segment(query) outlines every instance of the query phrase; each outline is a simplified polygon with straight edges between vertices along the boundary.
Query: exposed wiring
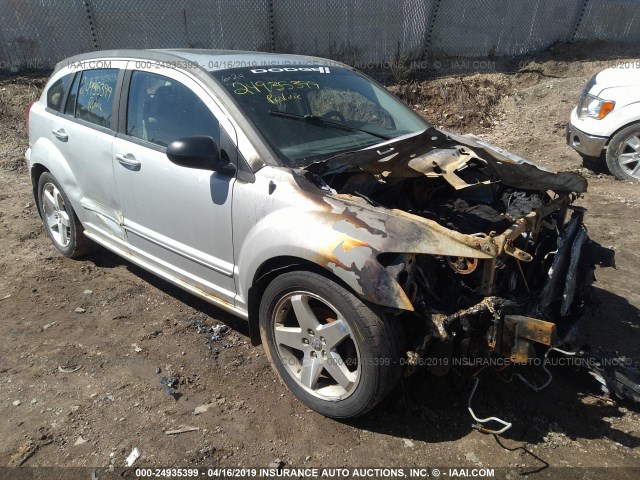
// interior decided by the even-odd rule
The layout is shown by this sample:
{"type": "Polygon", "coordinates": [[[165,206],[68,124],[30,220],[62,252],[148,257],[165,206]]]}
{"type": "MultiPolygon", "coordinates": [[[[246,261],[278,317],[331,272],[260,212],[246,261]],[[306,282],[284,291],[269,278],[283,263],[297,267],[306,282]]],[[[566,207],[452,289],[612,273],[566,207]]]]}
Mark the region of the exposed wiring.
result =
{"type": "MultiPolygon", "coordinates": [[[[480,379],[479,374],[486,368],[483,367],[474,374],[475,380],[468,399],[467,407],[469,412],[472,417],[478,424],[478,430],[483,433],[498,435],[504,433],[512,427],[512,423],[506,421],[495,416],[484,418],[477,417],[472,408],[471,403],[477,389],[480,379]],[[500,429],[496,430],[485,427],[483,425],[490,422],[495,422],[504,426],[500,429]]],[[[542,364],[542,368],[548,377],[542,385],[536,385],[529,381],[518,372],[510,378],[516,377],[533,390],[537,392],[547,387],[551,382],[553,378],[551,373],[547,367],[549,361],[548,356],[551,351],[555,351],[568,356],[575,356],[578,352],[570,352],[555,347],[551,347],[544,353],[544,360],[542,364]]],[[[495,370],[498,371],[504,370],[505,367],[495,370]]],[[[511,379],[502,379],[510,383],[511,379]]]]}
{"type": "Polygon", "coordinates": [[[492,421],[504,425],[502,429],[496,430],[490,429],[482,426],[477,429],[483,433],[498,434],[502,434],[512,427],[512,423],[507,422],[497,417],[478,418],[471,407],[471,402],[472,400],[480,380],[479,376],[475,376],[475,381],[468,399],[468,403],[467,407],[473,419],[480,424],[484,425],[485,424],[492,421]]]}
{"type": "Polygon", "coordinates": [[[575,356],[577,352],[569,352],[555,347],[550,347],[545,353],[544,360],[542,364],[542,368],[547,376],[547,380],[541,385],[536,385],[532,383],[525,378],[520,374],[516,372],[515,376],[528,386],[528,387],[537,392],[547,387],[552,381],[553,377],[547,366],[549,362],[548,355],[551,351],[555,351],[562,354],[569,356],[575,356]]]}
{"type": "Polygon", "coordinates": [[[528,283],[521,265],[520,261],[516,259],[516,265],[528,294],[532,293],[531,292],[528,283]]]}

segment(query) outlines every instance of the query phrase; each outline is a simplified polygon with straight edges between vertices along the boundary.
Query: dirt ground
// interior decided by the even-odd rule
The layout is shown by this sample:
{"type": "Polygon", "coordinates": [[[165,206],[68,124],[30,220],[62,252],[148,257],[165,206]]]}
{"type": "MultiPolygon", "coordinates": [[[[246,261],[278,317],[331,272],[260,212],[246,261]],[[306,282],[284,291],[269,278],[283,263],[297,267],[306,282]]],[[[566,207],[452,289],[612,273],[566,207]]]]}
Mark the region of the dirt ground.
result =
{"type": "MultiPolygon", "coordinates": [[[[497,415],[515,424],[501,439],[474,431],[466,404],[471,382],[457,375],[404,379],[387,400],[364,418],[343,422],[324,418],[301,405],[274,376],[260,347],[251,347],[244,323],[156,278],[103,249],[77,261],[60,257],[49,243],[37,216],[22,158],[25,148],[24,109],[45,84],[42,76],[0,78],[0,322],[0,465],[51,466],[124,466],[126,458],[135,446],[142,454],[135,465],[265,467],[277,461],[292,467],[410,466],[507,467],[511,478],[552,467],[607,466],[640,466],[640,411],[637,406],[607,398],[588,374],[561,367],[551,368],[555,379],[547,389],[536,394],[520,383],[505,384],[492,374],[484,376],[473,404],[479,416],[497,415]],[[220,341],[208,343],[200,328],[224,323],[231,329],[220,341]],[[162,391],[162,376],[175,376],[178,381],[178,399],[162,391]],[[199,429],[172,436],[165,432],[189,426],[199,429]],[[211,408],[196,416],[193,409],[207,403],[211,408]]],[[[579,171],[589,179],[589,191],[579,202],[588,209],[587,223],[591,237],[617,251],[617,269],[599,270],[591,308],[581,331],[582,341],[640,359],[640,223],[640,191],[637,184],[616,181],[595,162],[587,164],[564,142],[564,126],[582,88],[593,74],[609,65],[612,55],[605,50],[556,50],[528,60],[526,65],[487,72],[458,74],[468,66],[451,64],[449,75],[393,88],[434,124],[464,133],[471,132],[552,169],[579,171]]],[[[616,478],[616,469],[606,474],[616,478]]]]}

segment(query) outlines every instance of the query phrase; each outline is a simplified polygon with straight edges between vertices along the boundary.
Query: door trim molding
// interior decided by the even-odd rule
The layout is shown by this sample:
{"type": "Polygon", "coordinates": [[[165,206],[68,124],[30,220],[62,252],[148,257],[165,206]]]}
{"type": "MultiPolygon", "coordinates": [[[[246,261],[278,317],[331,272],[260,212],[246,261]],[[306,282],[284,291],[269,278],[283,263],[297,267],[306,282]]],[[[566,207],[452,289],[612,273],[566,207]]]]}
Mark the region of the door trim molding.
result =
{"type": "Polygon", "coordinates": [[[124,228],[127,233],[133,234],[145,240],[193,262],[217,272],[231,278],[233,277],[233,265],[201,252],[188,246],[170,239],[159,234],[127,220],[125,217],[124,224],[124,228]]]}
{"type": "Polygon", "coordinates": [[[159,268],[151,263],[125,249],[125,244],[127,249],[134,249],[131,245],[126,244],[121,240],[108,233],[101,230],[92,225],[92,230],[85,230],[84,234],[97,243],[119,255],[121,257],[129,261],[186,291],[197,296],[214,305],[219,307],[228,312],[246,320],[248,317],[248,312],[212,294],[208,293],[193,285],[183,280],[172,275],[163,269],[159,268]]]}

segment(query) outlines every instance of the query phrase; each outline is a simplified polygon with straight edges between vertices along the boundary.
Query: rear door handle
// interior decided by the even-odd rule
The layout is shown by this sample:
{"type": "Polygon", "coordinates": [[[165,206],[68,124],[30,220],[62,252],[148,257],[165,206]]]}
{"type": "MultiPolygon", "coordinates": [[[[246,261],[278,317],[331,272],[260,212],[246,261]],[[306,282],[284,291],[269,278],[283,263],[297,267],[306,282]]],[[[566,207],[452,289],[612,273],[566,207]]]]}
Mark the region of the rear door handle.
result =
{"type": "Polygon", "coordinates": [[[68,139],[68,135],[65,131],[65,130],[61,128],[57,130],[53,130],[52,132],[55,137],[61,141],[66,142],[68,139]]]}
{"type": "Polygon", "coordinates": [[[141,162],[136,159],[132,154],[125,154],[117,153],[116,158],[120,164],[130,169],[139,170],[141,166],[141,162]]]}

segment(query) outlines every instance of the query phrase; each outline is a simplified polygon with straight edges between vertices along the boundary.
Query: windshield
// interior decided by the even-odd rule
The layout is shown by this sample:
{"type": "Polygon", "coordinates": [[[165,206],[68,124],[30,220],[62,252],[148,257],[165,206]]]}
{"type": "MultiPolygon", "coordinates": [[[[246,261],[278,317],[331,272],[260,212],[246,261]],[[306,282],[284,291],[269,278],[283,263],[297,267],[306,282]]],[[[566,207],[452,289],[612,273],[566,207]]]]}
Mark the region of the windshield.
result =
{"type": "Polygon", "coordinates": [[[267,68],[239,68],[210,73],[221,82],[270,144],[275,149],[284,165],[290,167],[304,167],[316,161],[344,152],[362,149],[395,137],[423,131],[429,127],[427,123],[387,91],[363,76],[345,68],[310,66],[275,66],[267,68]]]}

